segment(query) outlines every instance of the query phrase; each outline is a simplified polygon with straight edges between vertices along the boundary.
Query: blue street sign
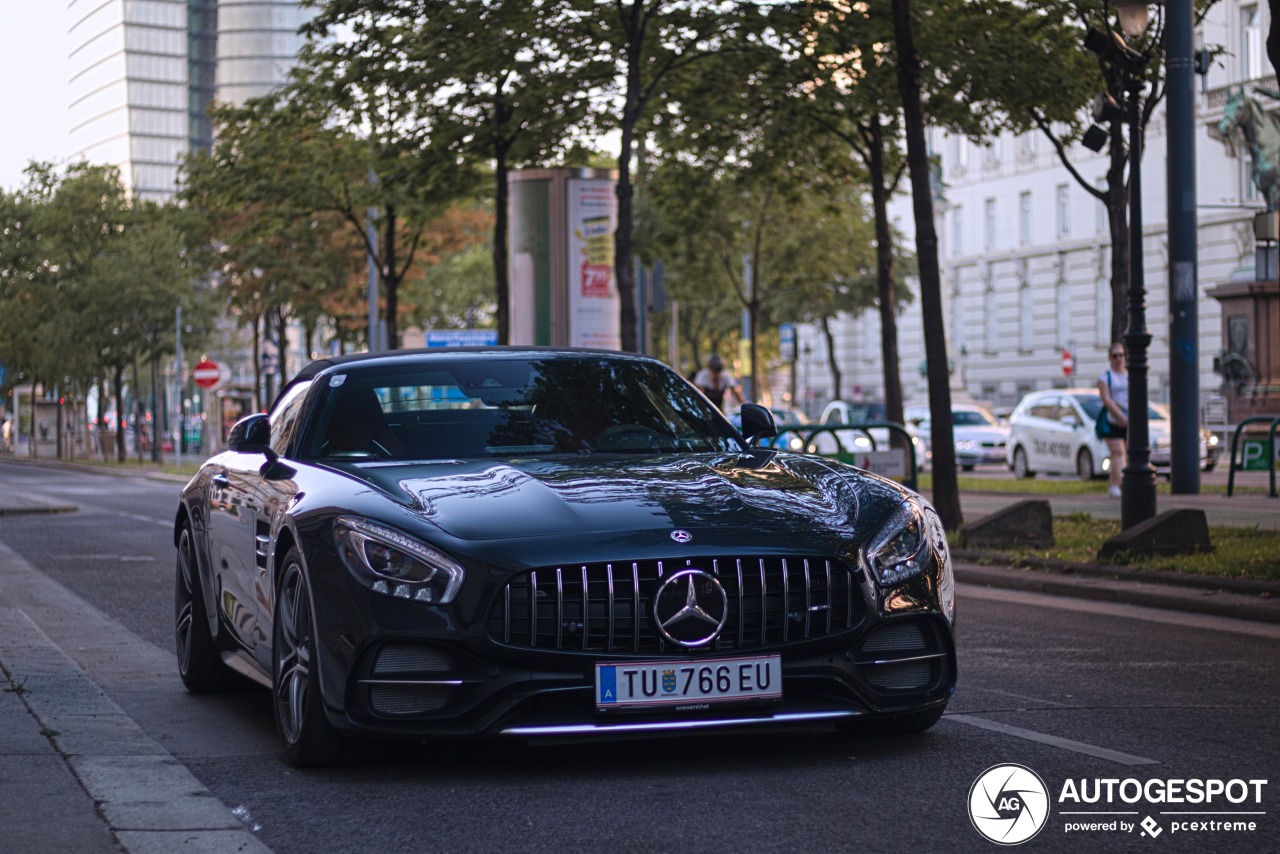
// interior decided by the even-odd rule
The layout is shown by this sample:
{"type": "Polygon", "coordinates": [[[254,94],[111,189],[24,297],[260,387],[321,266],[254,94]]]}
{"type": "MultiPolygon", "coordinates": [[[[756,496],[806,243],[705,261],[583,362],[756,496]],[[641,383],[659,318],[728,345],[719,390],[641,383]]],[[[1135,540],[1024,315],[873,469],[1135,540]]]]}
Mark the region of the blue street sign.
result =
{"type": "Polygon", "coordinates": [[[493,346],[498,344],[498,330],[470,329],[461,330],[430,330],[425,333],[425,343],[427,348],[478,346],[493,346]]]}

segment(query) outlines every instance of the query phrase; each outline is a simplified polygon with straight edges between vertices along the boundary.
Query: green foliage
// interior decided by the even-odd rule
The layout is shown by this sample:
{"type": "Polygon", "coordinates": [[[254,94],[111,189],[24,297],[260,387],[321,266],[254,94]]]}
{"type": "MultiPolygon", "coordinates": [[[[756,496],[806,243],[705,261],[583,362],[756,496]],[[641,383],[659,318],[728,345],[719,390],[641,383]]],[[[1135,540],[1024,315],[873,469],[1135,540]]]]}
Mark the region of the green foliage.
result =
{"type": "MultiPolygon", "coordinates": [[[[1165,570],[1228,577],[1280,580],[1280,531],[1231,526],[1211,526],[1209,531],[1213,552],[1188,555],[1153,556],[1129,561],[1134,568],[1150,570],[1165,570]]],[[[1014,550],[1003,552],[1011,559],[1045,559],[1083,563],[1096,563],[1098,551],[1104,542],[1120,533],[1119,521],[1100,519],[1086,513],[1054,517],[1054,546],[1048,549],[1032,550],[1014,550]]]]}

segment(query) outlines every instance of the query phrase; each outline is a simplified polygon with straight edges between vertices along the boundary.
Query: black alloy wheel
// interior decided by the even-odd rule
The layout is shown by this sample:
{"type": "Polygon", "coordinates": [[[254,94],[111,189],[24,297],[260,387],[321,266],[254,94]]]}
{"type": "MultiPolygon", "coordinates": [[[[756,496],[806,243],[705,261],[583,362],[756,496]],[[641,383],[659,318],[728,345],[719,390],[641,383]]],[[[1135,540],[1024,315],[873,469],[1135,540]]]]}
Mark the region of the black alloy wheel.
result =
{"type": "Polygon", "coordinates": [[[312,601],[309,584],[297,549],[293,547],[287,555],[276,598],[272,655],[273,713],[287,761],[297,767],[320,767],[336,764],[343,753],[344,738],[326,719],[319,683],[312,601]]]}
{"type": "Polygon", "coordinates": [[[175,629],[176,651],[181,679],[188,690],[197,694],[221,691],[227,687],[231,674],[222,662],[209,630],[209,623],[197,565],[192,531],[189,524],[183,527],[179,538],[175,579],[175,629]]]}

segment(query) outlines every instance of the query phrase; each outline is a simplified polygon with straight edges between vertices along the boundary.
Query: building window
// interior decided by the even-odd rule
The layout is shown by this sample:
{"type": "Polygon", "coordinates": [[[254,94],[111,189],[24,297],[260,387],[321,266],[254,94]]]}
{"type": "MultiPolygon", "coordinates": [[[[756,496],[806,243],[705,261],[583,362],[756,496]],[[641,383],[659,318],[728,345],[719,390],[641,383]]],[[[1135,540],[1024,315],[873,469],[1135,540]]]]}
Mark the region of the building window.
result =
{"type": "Polygon", "coordinates": [[[1242,78],[1248,80],[1259,78],[1263,73],[1263,49],[1260,13],[1257,5],[1241,6],[1241,48],[1239,53],[1242,78]]]}
{"type": "Polygon", "coordinates": [[[962,205],[956,204],[953,209],[953,225],[952,254],[958,255],[963,253],[964,249],[964,242],[963,217],[964,211],[962,205]]]}
{"type": "Polygon", "coordinates": [[[1001,137],[995,135],[989,141],[984,150],[984,165],[989,168],[993,168],[999,166],[1001,152],[1000,151],[1001,137]]]}
{"type": "Polygon", "coordinates": [[[1058,239],[1067,239],[1071,236],[1070,221],[1070,205],[1069,188],[1067,184],[1059,184],[1056,189],[1056,231],[1058,239]]]}
{"type": "Polygon", "coordinates": [[[1033,310],[1030,285],[1024,282],[1020,285],[1018,298],[1019,312],[1019,346],[1021,351],[1029,351],[1033,349],[1034,345],[1033,310]]]}
{"type": "Polygon", "coordinates": [[[1247,157],[1237,157],[1240,186],[1240,199],[1244,202],[1256,202],[1261,200],[1260,193],[1254,180],[1253,173],[1252,159],[1247,157]]]}
{"type": "Polygon", "coordinates": [[[996,209],[996,201],[993,197],[985,200],[984,209],[984,248],[989,251],[994,249],[996,245],[997,226],[996,209]]]}
{"type": "Polygon", "coordinates": [[[989,284],[984,294],[984,329],[985,333],[984,350],[989,353],[995,353],[998,349],[998,322],[996,292],[993,284],[989,284]]]}
{"type": "Polygon", "coordinates": [[[1101,347],[1108,347],[1111,342],[1112,293],[1109,279],[1101,276],[1096,283],[1096,343],[1101,347]]]}
{"type": "Polygon", "coordinates": [[[1034,159],[1036,149],[1036,138],[1038,134],[1034,132],[1027,132],[1018,136],[1018,149],[1019,157],[1024,160],[1034,159]]]}
{"type": "Polygon", "coordinates": [[[952,160],[956,174],[962,174],[967,170],[968,164],[968,141],[962,136],[954,136],[951,138],[952,148],[952,160]]]}
{"type": "Polygon", "coordinates": [[[1019,242],[1024,245],[1032,242],[1032,195],[1030,191],[1020,193],[1019,202],[1019,242]]]}

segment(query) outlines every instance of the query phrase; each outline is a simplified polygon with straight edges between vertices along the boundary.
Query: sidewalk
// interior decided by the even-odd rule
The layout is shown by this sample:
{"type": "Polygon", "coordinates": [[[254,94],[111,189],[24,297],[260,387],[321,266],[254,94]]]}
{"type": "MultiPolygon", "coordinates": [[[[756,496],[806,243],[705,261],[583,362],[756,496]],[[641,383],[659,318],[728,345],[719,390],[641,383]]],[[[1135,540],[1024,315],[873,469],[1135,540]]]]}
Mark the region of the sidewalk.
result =
{"type": "MultiPolygon", "coordinates": [[[[218,800],[168,750],[144,731],[79,665],[42,630],[41,625],[81,619],[85,607],[74,594],[39,573],[4,543],[0,543],[0,740],[0,824],[6,829],[4,850],[39,852],[129,852],[133,854],[268,852],[240,819],[218,800]]],[[[0,490],[0,515],[76,512],[75,505],[50,503],[0,490]]],[[[103,630],[91,621],[83,626],[83,644],[102,644],[103,630]]]]}

